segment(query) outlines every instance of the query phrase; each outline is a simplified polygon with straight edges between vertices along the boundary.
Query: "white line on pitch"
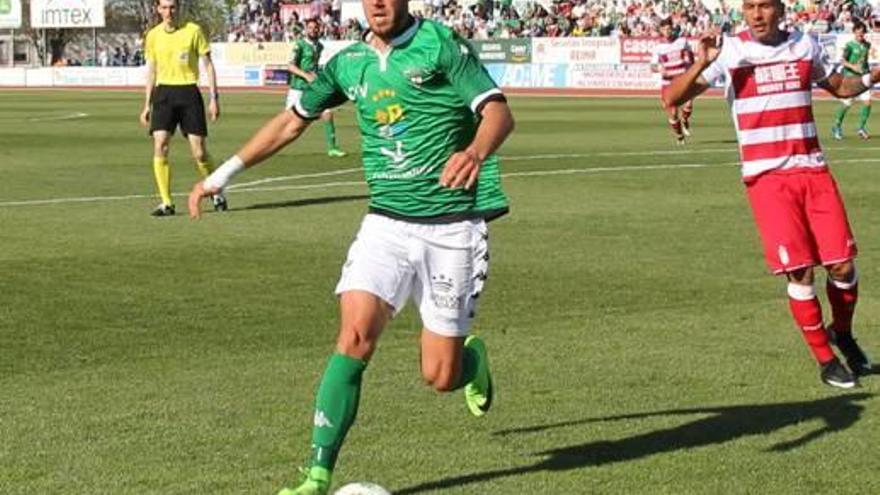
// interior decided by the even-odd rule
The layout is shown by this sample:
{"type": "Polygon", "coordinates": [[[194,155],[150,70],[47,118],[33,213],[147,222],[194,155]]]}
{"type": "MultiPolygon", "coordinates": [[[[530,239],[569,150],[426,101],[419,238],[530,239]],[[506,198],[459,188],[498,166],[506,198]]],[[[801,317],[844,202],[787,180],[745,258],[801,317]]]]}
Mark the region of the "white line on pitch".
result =
{"type": "Polygon", "coordinates": [[[28,122],[34,122],[57,121],[72,120],[84,118],[89,116],[89,113],[79,112],[58,116],[40,117],[36,117],[24,119],[28,122]]]}
{"type": "Polygon", "coordinates": [[[261,184],[289,180],[293,180],[331,176],[347,174],[363,170],[361,166],[356,168],[342,169],[334,171],[306,174],[287,176],[272,177],[256,180],[249,182],[235,184],[228,187],[229,190],[246,188],[261,184]]]}
{"type": "MultiPolygon", "coordinates": [[[[708,168],[713,167],[738,166],[739,162],[728,162],[724,163],[706,163],[651,165],[612,167],[598,167],[575,169],[558,169],[554,170],[513,172],[502,174],[505,178],[546,176],[562,175],[663,170],[708,168]]],[[[155,197],[152,193],[132,195],[82,197],[0,202],[0,207],[42,205],[95,202],[150,198],[155,197]]],[[[319,189],[341,187],[364,186],[364,181],[342,181],[316,184],[260,187],[249,187],[237,189],[235,193],[275,191],[319,189]]],[[[880,162],[880,158],[866,158],[864,159],[852,159],[838,160],[834,163],[873,163],[880,162]]],[[[173,193],[174,197],[186,197],[188,193],[173,193]]]]}

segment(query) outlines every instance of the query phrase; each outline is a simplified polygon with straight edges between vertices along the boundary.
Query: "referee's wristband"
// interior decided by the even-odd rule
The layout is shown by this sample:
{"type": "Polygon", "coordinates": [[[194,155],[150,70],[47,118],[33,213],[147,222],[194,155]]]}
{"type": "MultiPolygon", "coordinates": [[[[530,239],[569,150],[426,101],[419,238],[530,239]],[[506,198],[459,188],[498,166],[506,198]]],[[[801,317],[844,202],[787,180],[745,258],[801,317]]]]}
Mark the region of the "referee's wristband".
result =
{"type": "Polygon", "coordinates": [[[232,178],[246,168],[244,162],[236,155],[226,161],[204,180],[203,187],[207,189],[215,189],[222,190],[228,185],[232,178]]]}

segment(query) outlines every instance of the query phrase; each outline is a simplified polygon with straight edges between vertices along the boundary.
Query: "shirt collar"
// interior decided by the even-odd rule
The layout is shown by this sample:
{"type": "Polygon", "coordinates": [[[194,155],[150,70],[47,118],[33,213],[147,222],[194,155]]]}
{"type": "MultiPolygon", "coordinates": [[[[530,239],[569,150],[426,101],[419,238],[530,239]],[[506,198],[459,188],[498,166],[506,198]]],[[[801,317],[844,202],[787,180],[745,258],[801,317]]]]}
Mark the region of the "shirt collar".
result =
{"type": "MultiPolygon", "coordinates": [[[[418,17],[410,16],[411,24],[400,34],[391,40],[390,45],[392,47],[397,47],[408,42],[414,37],[420,26],[421,21],[418,17]]],[[[373,35],[372,31],[368,29],[363,36],[363,41],[369,43],[369,42],[373,35]]]]}

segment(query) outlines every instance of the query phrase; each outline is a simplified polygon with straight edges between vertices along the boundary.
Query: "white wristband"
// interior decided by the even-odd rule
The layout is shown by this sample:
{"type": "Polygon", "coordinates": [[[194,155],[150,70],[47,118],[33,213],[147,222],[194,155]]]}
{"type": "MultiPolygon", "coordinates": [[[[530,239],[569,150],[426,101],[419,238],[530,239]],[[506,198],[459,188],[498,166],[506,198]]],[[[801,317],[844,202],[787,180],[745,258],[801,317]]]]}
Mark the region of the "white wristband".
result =
{"type": "Polygon", "coordinates": [[[230,158],[219,167],[209,176],[204,181],[203,186],[207,189],[215,188],[221,190],[227,186],[233,177],[245,169],[245,164],[237,155],[230,158]]]}
{"type": "Polygon", "coordinates": [[[863,75],[861,79],[864,86],[870,90],[873,86],[872,76],[870,72],[868,73],[863,75]]]}

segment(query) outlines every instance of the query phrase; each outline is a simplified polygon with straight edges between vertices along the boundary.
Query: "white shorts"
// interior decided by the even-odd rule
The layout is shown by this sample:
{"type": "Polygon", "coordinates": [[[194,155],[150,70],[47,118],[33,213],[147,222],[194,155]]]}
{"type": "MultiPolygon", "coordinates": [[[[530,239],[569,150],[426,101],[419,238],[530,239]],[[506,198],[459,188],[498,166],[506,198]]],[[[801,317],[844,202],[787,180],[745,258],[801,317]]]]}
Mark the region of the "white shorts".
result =
{"type": "Polygon", "coordinates": [[[295,89],[289,89],[287,93],[285,104],[285,109],[290,109],[297,103],[298,103],[302,95],[302,91],[295,89]]]}
{"type": "Polygon", "coordinates": [[[487,226],[483,220],[470,220],[446,224],[429,225],[402,221],[375,214],[367,214],[356,237],[349,250],[336,291],[337,295],[347,291],[358,290],[369,292],[381,298],[393,307],[395,314],[401,311],[410,297],[418,307],[424,328],[442,336],[457,337],[467,335],[475,314],[476,304],[487,277],[489,263],[487,226]]]}
{"type": "Polygon", "coordinates": [[[842,99],[842,103],[846,106],[851,106],[856,99],[866,104],[871,103],[871,96],[872,90],[870,89],[866,91],[853,98],[846,98],[842,99]]]}

